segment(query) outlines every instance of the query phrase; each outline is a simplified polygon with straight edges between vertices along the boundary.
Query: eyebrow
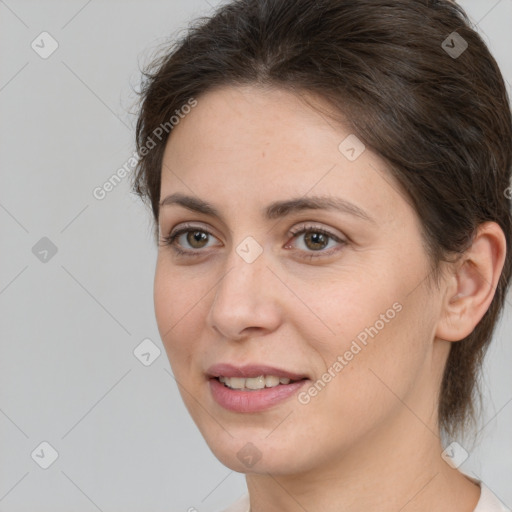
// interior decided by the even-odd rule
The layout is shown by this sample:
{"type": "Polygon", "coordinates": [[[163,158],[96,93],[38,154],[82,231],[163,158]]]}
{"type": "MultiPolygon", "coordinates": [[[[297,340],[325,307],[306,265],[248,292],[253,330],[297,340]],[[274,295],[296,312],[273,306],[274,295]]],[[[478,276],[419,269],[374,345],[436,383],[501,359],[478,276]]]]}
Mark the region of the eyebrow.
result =
{"type": "MultiPolygon", "coordinates": [[[[352,215],[368,222],[375,223],[377,222],[365,211],[356,205],[344,199],[330,196],[309,196],[274,202],[262,210],[262,214],[267,220],[272,220],[284,217],[293,213],[305,210],[318,210],[322,209],[341,212],[352,215]]],[[[217,217],[217,218],[222,219],[220,212],[211,204],[198,198],[178,193],[174,193],[164,198],[159,204],[160,208],[172,205],[179,205],[191,211],[217,217]]]]}

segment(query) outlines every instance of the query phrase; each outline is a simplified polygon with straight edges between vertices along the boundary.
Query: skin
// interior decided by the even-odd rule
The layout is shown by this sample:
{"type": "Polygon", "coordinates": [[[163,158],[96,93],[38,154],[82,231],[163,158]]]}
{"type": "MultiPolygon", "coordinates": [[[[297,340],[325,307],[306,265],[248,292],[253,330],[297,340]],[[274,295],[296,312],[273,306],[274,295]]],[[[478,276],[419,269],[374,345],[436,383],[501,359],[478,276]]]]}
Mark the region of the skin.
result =
{"type": "Polygon", "coordinates": [[[185,405],[214,454],[229,468],[246,473],[252,512],[295,511],[473,511],[479,498],[480,488],[442,460],[437,417],[438,392],[449,347],[472,331],[491,303],[505,257],[505,237],[496,223],[483,223],[471,248],[457,264],[447,264],[440,287],[427,287],[429,264],[420,233],[420,220],[400,189],[387,172],[384,162],[367,148],[355,161],[349,161],[337,147],[351,133],[306,104],[301,98],[283,90],[233,86],[215,89],[198,98],[198,105],[171,133],[163,160],[161,199],[178,192],[205,200],[221,211],[221,219],[173,204],[161,207],[159,225],[162,238],[186,223],[209,234],[203,243],[183,234],[171,245],[160,244],[153,290],[157,324],[185,405]],[[236,364],[266,364],[319,379],[365,328],[373,325],[396,302],[403,307],[306,406],[294,396],[259,414],[225,411],[213,400],[205,373],[210,365],[222,362],[236,364]],[[260,211],[274,201],[314,195],[343,197],[367,212],[373,222],[339,211],[306,210],[268,221],[260,211]],[[303,234],[294,237],[289,230],[307,224],[327,230],[346,243],[327,238],[319,249],[303,234]],[[235,250],[250,235],[264,250],[252,264],[243,260],[235,250]],[[262,458],[249,469],[236,455],[250,441],[262,458]],[[175,254],[174,247],[201,254],[195,257],[175,254]]]}

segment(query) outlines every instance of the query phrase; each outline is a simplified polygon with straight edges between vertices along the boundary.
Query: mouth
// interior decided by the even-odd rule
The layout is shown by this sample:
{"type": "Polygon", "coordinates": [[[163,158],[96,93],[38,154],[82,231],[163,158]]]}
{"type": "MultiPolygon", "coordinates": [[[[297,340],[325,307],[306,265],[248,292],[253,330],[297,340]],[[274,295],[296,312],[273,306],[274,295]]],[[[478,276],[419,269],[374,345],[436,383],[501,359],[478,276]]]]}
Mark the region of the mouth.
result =
{"type": "Polygon", "coordinates": [[[214,377],[222,384],[230,389],[244,391],[255,391],[267,388],[274,388],[278,386],[286,385],[297,382],[304,379],[293,380],[286,377],[279,377],[275,375],[258,375],[260,376],[250,378],[236,377],[228,377],[224,376],[214,377]]]}
{"type": "Polygon", "coordinates": [[[220,364],[209,368],[207,375],[210,386],[210,391],[214,400],[225,409],[235,412],[245,413],[252,412],[260,412],[277,405],[296,393],[309,379],[306,375],[262,365],[236,366],[225,364],[220,364]]]}

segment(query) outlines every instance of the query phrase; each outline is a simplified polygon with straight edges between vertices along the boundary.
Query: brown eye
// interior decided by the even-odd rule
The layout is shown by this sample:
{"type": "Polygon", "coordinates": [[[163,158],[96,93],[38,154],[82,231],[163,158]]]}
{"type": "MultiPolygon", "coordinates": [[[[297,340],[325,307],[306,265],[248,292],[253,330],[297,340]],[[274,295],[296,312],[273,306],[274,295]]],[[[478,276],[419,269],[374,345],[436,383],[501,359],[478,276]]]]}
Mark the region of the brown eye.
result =
{"type": "Polygon", "coordinates": [[[189,231],[185,233],[187,242],[192,248],[199,249],[204,247],[208,241],[209,235],[203,231],[189,231]]]}
{"type": "Polygon", "coordinates": [[[166,246],[171,246],[178,255],[187,256],[198,256],[206,254],[205,248],[213,245],[210,242],[217,239],[210,232],[197,226],[192,226],[186,225],[179,229],[176,230],[167,236],[163,237],[162,244],[166,246]]]}
{"type": "Polygon", "coordinates": [[[295,248],[299,249],[299,256],[304,258],[311,259],[330,256],[339,251],[347,242],[336,235],[320,227],[312,225],[307,225],[291,231],[294,241],[292,244],[287,244],[286,248],[295,248]]]}
{"type": "Polygon", "coordinates": [[[322,250],[328,245],[329,237],[324,234],[320,232],[310,231],[304,236],[305,243],[308,248],[312,250],[322,250]]]}

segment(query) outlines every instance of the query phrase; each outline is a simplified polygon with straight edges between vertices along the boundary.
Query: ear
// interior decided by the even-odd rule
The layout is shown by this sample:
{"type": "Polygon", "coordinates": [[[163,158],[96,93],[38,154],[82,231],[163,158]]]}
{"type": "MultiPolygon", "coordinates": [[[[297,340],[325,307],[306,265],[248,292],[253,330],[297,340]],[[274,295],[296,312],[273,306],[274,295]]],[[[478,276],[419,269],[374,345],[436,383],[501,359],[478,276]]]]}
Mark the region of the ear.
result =
{"type": "Polygon", "coordinates": [[[486,222],[479,226],[471,247],[464,254],[455,265],[455,269],[448,279],[447,285],[441,312],[436,331],[436,337],[448,341],[460,341],[471,333],[489,308],[493,298],[504,264],[506,253],[506,238],[500,226],[494,222],[486,222]]]}

